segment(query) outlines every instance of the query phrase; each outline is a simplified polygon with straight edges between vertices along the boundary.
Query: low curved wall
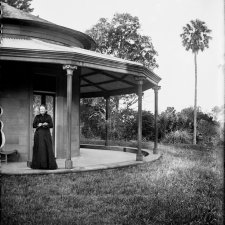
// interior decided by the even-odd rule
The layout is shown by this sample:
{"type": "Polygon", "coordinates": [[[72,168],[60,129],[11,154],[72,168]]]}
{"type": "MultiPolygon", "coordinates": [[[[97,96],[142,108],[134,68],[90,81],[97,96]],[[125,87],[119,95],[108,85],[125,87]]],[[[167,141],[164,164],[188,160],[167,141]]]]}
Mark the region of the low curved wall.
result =
{"type": "MultiPolygon", "coordinates": [[[[121,151],[125,152],[134,153],[136,154],[137,152],[137,148],[128,147],[120,146],[112,146],[98,145],[86,144],[82,144],[81,143],[80,148],[86,148],[93,149],[104,150],[121,151]]],[[[149,155],[148,151],[147,151],[143,149],[142,148],[142,153],[145,157],[149,155]]]]}

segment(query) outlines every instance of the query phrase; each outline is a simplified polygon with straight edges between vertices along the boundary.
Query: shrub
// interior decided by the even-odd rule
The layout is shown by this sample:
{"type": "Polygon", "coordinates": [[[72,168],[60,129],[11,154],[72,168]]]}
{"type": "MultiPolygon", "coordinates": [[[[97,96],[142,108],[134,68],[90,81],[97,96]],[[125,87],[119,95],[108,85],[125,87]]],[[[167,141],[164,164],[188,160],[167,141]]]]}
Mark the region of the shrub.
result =
{"type": "Polygon", "coordinates": [[[176,130],[178,131],[173,131],[165,135],[164,139],[161,141],[164,143],[169,143],[176,144],[180,143],[185,144],[191,144],[192,140],[191,134],[184,130],[176,130]]]}
{"type": "Polygon", "coordinates": [[[211,145],[216,146],[220,141],[220,127],[218,122],[214,121],[207,121],[202,119],[198,122],[197,129],[199,133],[201,133],[203,138],[202,143],[206,145],[211,145]]]}

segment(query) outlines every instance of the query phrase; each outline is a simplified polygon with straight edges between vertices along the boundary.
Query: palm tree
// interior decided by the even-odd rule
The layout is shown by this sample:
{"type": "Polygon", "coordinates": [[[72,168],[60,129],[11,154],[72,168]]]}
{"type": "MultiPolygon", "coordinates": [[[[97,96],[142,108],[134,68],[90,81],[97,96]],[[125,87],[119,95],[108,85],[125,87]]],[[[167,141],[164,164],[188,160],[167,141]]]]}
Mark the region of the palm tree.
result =
{"type": "Polygon", "coordinates": [[[197,55],[200,50],[204,52],[204,49],[209,47],[209,40],[213,38],[207,34],[211,33],[211,31],[207,27],[204,22],[197,19],[195,21],[191,20],[190,23],[183,27],[183,33],[180,35],[182,39],[182,43],[185,48],[187,51],[191,50],[194,55],[195,73],[195,87],[194,108],[194,127],[193,140],[193,144],[196,144],[196,137],[197,117],[197,55]]]}

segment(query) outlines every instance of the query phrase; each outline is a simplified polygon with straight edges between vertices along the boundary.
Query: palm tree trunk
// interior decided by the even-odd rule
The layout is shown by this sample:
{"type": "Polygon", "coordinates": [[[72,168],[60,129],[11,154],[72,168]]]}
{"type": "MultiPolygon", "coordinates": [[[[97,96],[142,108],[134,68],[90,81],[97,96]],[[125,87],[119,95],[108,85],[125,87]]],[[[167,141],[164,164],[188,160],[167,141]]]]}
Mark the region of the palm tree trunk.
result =
{"type": "Polygon", "coordinates": [[[196,144],[196,140],[197,128],[197,52],[195,52],[194,55],[195,71],[195,89],[194,104],[194,125],[193,140],[193,144],[196,144]]]}

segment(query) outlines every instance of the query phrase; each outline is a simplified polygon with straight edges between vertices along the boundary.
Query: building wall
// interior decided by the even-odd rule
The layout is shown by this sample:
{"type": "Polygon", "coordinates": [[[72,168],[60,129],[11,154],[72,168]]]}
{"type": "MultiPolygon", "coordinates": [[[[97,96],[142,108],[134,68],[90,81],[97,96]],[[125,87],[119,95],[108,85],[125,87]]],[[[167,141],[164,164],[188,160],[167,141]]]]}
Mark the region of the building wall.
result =
{"type": "Polygon", "coordinates": [[[12,150],[17,149],[19,152],[19,161],[26,161],[29,147],[29,131],[30,133],[29,124],[29,118],[30,114],[29,105],[29,76],[27,72],[26,68],[23,68],[17,64],[12,65],[14,66],[1,65],[0,79],[0,104],[4,111],[2,118],[4,125],[3,131],[5,135],[6,139],[6,143],[4,147],[5,150],[12,150]]]}
{"type": "MultiPolygon", "coordinates": [[[[0,105],[4,111],[2,118],[4,125],[3,131],[6,138],[5,150],[10,150],[17,149],[19,153],[19,161],[26,161],[32,159],[33,135],[35,130],[32,127],[33,118],[32,113],[33,113],[32,109],[33,90],[32,77],[35,73],[33,64],[8,62],[9,63],[0,63],[0,105]]],[[[67,96],[67,78],[66,71],[63,71],[61,65],[59,71],[56,75],[56,85],[57,83],[55,99],[55,145],[57,158],[66,158],[67,144],[67,96]]],[[[80,68],[79,70],[74,71],[73,80],[72,114],[71,141],[71,151],[72,157],[79,156],[80,154],[80,131],[79,112],[80,108],[79,106],[80,102],[79,95],[80,90],[79,85],[80,68]]],[[[45,79],[43,75],[43,82],[45,79]]]]}

